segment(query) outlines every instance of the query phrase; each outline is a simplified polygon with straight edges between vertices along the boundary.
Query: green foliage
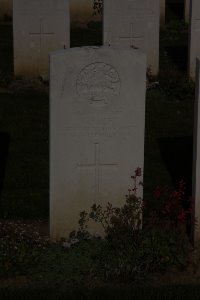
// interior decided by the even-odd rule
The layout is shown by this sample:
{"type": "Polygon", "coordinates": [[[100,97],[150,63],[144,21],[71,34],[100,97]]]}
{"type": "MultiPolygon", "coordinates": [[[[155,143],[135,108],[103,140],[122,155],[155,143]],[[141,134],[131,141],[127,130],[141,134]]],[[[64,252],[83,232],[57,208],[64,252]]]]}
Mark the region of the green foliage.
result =
{"type": "Polygon", "coordinates": [[[129,189],[129,195],[126,196],[125,204],[121,207],[114,207],[109,202],[106,208],[96,204],[92,205],[90,212],[80,212],[79,229],[77,233],[73,232],[73,237],[85,239],[92,238],[87,230],[89,220],[99,223],[103,227],[105,234],[105,238],[100,253],[98,253],[96,262],[98,273],[103,274],[103,279],[137,280],[142,278],[149,273],[154,271],[165,270],[171,266],[181,267],[185,266],[187,261],[187,256],[190,246],[188,239],[185,232],[185,226],[188,221],[193,211],[193,203],[192,199],[185,200],[185,185],[183,181],[180,181],[178,189],[170,193],[166,188],[157,187],[154,194],[158,203],[158,208],[154,209],[144,223],[143,230],[141,226],[141,219],[144,212],[144,204],[141,198],[137,196],[139,186],[143,184],[138,180],[141,175],[141,171],[138,167],[132,177],[134,185],[133,189],[129,189]],[[183,209],[183,202],[187,202],[186,210],[183,209]]]}
{"type": "Polygon", "coordinates": [[[0,221],[0,277],[7,277],[19,275],[24,275],[36,265],[40,261],[40,256],[45,249],[48,245],[48,239],[42,238],[37,231],[30,232],[26,230],[28,227],[23,224],[14,224],[13,222],[1,223],[0,221]]]}

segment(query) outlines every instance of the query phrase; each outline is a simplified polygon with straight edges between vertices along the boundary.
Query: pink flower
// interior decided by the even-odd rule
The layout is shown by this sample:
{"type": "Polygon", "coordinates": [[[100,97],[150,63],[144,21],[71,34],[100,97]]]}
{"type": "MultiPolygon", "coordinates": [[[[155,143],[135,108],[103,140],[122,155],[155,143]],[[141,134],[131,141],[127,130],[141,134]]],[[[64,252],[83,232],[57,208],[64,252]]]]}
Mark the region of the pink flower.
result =
{"type": "Polygon", "coordinates": [[[141,168],[139,166],[135,171],[135,176],[137,177],[141,176],[142,172],[141,168]]]}

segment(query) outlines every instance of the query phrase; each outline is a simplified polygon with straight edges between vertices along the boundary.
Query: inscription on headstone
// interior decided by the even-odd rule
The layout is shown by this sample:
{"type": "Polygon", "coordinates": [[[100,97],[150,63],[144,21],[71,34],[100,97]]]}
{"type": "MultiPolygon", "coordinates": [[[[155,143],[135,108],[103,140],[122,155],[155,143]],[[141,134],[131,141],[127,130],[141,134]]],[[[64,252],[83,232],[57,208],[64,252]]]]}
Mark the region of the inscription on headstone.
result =
{"type": "Polygon", "coordinates": [[[116,70],[111,66],[107,64],[101,62],[97,62],[86,66],[79,74],[77,80],[77,92],[80,97],[87,100],[91,104],[107,104],[111,100],[114,95],[119,95],[120,91],[120,81],[119,76],[116,70]]]}

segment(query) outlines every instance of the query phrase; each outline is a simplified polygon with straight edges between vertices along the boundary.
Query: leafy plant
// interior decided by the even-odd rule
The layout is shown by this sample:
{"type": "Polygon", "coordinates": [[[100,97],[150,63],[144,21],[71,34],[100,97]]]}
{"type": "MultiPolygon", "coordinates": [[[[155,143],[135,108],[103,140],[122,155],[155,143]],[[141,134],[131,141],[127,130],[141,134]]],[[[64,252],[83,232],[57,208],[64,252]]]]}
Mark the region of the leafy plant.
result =
{"type": "Polygon", "coordinates": [[[185,183],[181,180],[177,190],[171,192],[166,188],[156,187],[154,194],[158,202],[158,207],[152,211],[147,219],[143,221],[143,229],[142,226],[142,215],[147,208],[147,203],[138,196],[138,189],[144,184],[140,181],[141,169],[137,168],[132,178],[133,182],[133,187],[128,190],[125,203],[122,207],[114,207],[109,202],[105,209],[100,205],[93,204],[90,212],[80,212],[79,228],[78,232],[73,232],[73,236],[85,239],[91,236],[88,231],[88,224],[89,220],[99,223],[103,227],[105,234],[105,238],[103,246],[98,256],[100,259],[95,261],[98,267],[96,269],[101,271],[105,279],[111,278],[138,279],[144,276],[150,272],[173,266],[184,266],[187,261],[187,255],[188,251],[191,247],[185,232],[185,225],[190,220],[194,202],[192,199],[185,199],[185,183]]]}

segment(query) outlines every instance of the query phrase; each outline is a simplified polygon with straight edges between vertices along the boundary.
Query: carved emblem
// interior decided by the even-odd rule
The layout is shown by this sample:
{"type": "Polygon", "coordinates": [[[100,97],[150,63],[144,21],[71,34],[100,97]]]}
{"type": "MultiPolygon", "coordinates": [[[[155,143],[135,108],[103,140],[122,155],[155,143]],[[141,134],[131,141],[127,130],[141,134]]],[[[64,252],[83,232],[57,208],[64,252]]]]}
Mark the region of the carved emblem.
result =
{"type": "Polygon", "coordinates": [[[77,78],[76,87],[78,95],[80,95],[82,99],[87,101],[92,104],[107,104],[111,101],[113,96],[116,96],[120,94],[120,79],[118,74],[115,68],[108,64],[101,62],[97,62],[88,65],[83,68],[79,74],[77,78]]]}

